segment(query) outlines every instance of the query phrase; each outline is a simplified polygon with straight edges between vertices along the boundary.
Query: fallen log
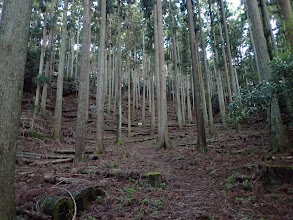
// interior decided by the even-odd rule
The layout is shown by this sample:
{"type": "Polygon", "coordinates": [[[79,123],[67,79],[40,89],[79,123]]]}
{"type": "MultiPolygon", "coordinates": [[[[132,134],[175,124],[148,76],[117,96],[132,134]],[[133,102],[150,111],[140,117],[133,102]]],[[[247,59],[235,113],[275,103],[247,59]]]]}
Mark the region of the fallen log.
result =
{"type": "Polygon", "coordinates": [[[76,192],[71,194],[73,195],[76,202],[77,210],[77,212],[82,212],[87,210],[88,209],[88,205],[89,203],[87,199],[85,194],[80,192],[76,192]]]}
{"type": "MultiPolygon", "coordinates": [[[[75,150],[73,149],[68,149],[66,150],[55,150],[54,153],[59,154],[75,154],[75,150]]],[[[94,152],[95,151],[86,151],[86,154],[90,154],[94,152]]]]}
{"type": "Polygon", "coordinates": [[[125,143],[131,143],[142,142],[150,140],[153,140],[157,138],[155,137],[148,137],[148,138],[136,140],[128,141],[125,143]]]}
{"type": "Polygon", "coordinates": [[[53,220],[71,220],[72,218],[72,213],[74,212],[74,208],[73,201],[70,199],[66,197],[47,197],[40,201],[39,204],[42,211],[44,213],[51,216],[53,220]]]}
{"type": "Polygon", "coordinates": [[[92,166],[87,166],[89,167],[84,167],[79,170],[79,172],[82,174],[95,175],[101,175],[107,177],[115,177],[119,179],[130,179],[128,178],[138,179],[142,176],[141,174],[135,171],[125,171],[118,169],[116,169],[102,170],[96,167],[92,166]]]}
{"type": "Polygon", "coordinates": [[[24,154],[26,153],[22,154],[21,153],[17,154],[17,157],[26,158],[44,159],[66,159],[73,158],[72,156],[66,155],[51,155],[35,154],[24,154]]]}
{"type": "Polygon", "coordinates": [[[31,164],[33,165],[40,165],[55,164],[70,162],[73,162],[73,158],[74,160],[73,156],[72,158],[64,159],[60,159],[49,161],[36,161],[31,164]]]}

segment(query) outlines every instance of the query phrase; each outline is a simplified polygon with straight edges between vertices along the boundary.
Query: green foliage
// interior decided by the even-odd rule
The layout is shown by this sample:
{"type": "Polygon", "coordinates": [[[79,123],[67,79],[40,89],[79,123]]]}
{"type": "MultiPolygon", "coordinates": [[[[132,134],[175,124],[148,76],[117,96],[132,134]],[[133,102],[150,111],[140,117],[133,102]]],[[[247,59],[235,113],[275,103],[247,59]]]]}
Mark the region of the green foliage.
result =
{"type": "Polygon", "coordinates": [[[268,96],[268,88],[269,84],[266,84],[262,83],[260,84],[255,86],[252,84],[247,85],[245,88],[240,88],[239,92],[238,94],[234,96],[233,102],[231,102],[228,108],[228,120],[230,120],[237,123],[244,123],[247,118],[253,113],[257,111],[266,109],[269,97],[268,96]]]}
{"type": "Polygon", "coordinates": [[[41,140],[45,140],[45,137],[41,134],[35,131],[29,131],[25,134],[29,137],[35,138],[41,140]]]}
{"type": "Polygon", "coordinates": [[[272,79],[275,84],[276,85],[275,90],[280,96],[284,96],[290,99],[292,104],[293,96],[293,55],[291,54],[281,54],[280,56],[275,58],[270,64],[272,68],[272,75],[273,75],[272,79]]]}
{"type": "Polygon", "coordinates": [[[42,74],[41,75],[37,75],[37,76],[33,78],[33,82],[35,85],[39,85],[42,86],[46,84],[49,84],[51,82],[51,78],[48,76],[46,76],[42,74]]]}

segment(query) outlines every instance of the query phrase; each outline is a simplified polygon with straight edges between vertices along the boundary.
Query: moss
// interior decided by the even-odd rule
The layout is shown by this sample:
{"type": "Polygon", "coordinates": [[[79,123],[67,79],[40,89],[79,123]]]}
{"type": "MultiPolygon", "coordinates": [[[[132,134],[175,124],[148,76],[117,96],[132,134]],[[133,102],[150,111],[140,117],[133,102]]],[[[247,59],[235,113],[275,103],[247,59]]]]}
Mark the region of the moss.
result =
{"type": "Polygon", "coordinates": [[[41,199],[40,206],[41,210],[46,214],[52,216],[52,219],[57,220],[71,220],[72,218],[72,214],[74,210],[73,206],[73,202],[71,199],[64,197],[48,197],[42,200],[41,199]]]}
{"type": "Polygon", "coordinates": [[[41,134],[35,131],[28,131],[27,133],[26,131],[26,136],[29,137],[35,138],[41,140],[45,140],[45,137],[41,134]]]}
{"type": "Polygon", "coordinates": [[[86,198],[85,199],[85,194],[81,193],[74,193],[73,196],[74,194],[74,198],[76,202],[77,210],[78,212],[82,212],[86,210],[87,210],[88,206],[88,202],[86,198]]]}
{"type": "Polygon", "coordinates": [[[124,141],[122,140],[118,140],[118,142],[117,140],[115,144],[119,146],[123,146],[124,145],[124,141]]]}
{"type": "Polygon", "coordinates": [[[150,172],[146,174],[148,180],[148,184],[149,184],[154,187],[159,187],[162,181],[161,173],[159,172],[150,172]]]}

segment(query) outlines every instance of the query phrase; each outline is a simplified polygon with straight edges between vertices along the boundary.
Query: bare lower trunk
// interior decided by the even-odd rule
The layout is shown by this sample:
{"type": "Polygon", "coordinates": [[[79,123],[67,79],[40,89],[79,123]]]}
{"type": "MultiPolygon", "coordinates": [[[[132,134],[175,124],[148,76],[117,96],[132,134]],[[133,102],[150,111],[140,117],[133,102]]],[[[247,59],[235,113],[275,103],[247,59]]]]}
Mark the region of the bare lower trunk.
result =
{"type": "Polygon", "coordinates": [[[89,69],[89,57],[90,37],[89,39],[90,31],[90,0],[85,0],[84,3],[83,25],[82,40],[81,56],[80,73],[80,77],[78,97],[77,125],[76,132],[75,156],[75,162],[82,162],[86,161],[85,150],[85,146],[86,124],[86,112],[87,104],[86,106],[87,93],[87,89],[88,89],[87,85],[89,69]]]}
{"type": "Polygon", "coordinates": [[[58,74],[57,85],[56,101],[55,108],[53,135],[53,139],[60,141],[61,141],[62,137],[61,132],[61,128],[62,110],[63,90],[64,67],[65,65],[65,54],[67,27],[67,16],[68,4],[68,0],[65,0],[64,5],[63,18],[62,25],[61,42],[61,46],[59,56],[58,74]]]}
{"type": "Polygon", "coordinates": [[[102,1],[101,16],[100,35],[98,61],[98,68],[97,85],[96,102],[97,112],[96,116],[97,120],[96,141],[96,145],[95,154],[100,154],[104,152],[104,146],[103,142],[104,132],[104,90],[105,68],[105,50],[106,28],[106,1],[102,1]]]}
{"type": "Polygon", "coordinates": [[[23,85],[29,35],[29,25],[31,10],[32,0],[12,1],[9,0],[4,2],[2,15],[0,25],[0,54],[6,56],[1,56],[0,61],[0,113],[0,188],[0,220],[12,220],[16,219],[15,210],[15,204],[14,181],[16,155],[19,131],[21,107],[23,85]]]}
{"type": "Polygon", "coordinates": [[[171,146],[170,140],[168,132],[167,111],[167,106],[166,87],[166,83],[164,69],[165,62],[164,53],[163,31],[163,24],[162,9],[162,5],[161,0],[157,0],[157,7],[156,5],[157,13],[157,26],[158,32],[157,30],[158,38],[158,44],[159,60],[158,64],[159,64],[160,92],[160,99],[161,97],[160,103],[158,103],[160,106],[160,127],[158,135],[158,148],[170,148],[171,146]]]}
{"type": "Polygon", "coordinates": [[[193,79],[194,84],[195,100],[196,113],[197,127],[197,148],[200,152],[205,153],[207,150],[206,138],[205,133],[205,129],[203,115],[201,107],[201,103],[200,82],[200,78],[198,70],[198,66],[199,64],[197,59],[198,55],[198,45],[194,43],[192,39],[196,38],[194,26],[193,11],[194,11],[191,2],[191,0],[187,0],[188,20],[189,28],[190,46],[192,62],[192,70],[194,78],[193,79]]]}

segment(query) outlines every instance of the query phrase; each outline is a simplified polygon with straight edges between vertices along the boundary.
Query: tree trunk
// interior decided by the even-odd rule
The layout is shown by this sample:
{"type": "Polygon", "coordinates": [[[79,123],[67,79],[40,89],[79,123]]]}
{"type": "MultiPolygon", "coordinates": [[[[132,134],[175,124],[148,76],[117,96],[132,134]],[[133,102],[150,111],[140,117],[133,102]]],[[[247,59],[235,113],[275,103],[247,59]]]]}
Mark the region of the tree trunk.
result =
{"type": "Polygon", "coordinates": [[[177,119],[178,121],[180,131],[183,128],[182,115],[180,95],[179,82],[178,83],[179,75],[178,66],[177,55],[177,51],[174,29],[174,19],[171,7],[171,0],[169,2],[169,8],[171,19],[170,30],[171,34],[172,46],[172,53],[174,72],[175,85],[175,89],[176,95],[175,93],[176,102],[175,106],[176,106],[177,119]]]}
{"type": "Polygon", "coordinates": [[[87,93],[87,89],[88,89],[87,85],[89,69],[89,59],[90,37],[89,39],[90,31],[90,23],[91,19],[90,16],[91,0],[85,0],[84,2],[83,23],[82,42],[81,53],[80,76],[78,99],[77,123],[76,137],[75,154],[75,162],[82,162],[86,161],[85,150],[85,145],[86,123],[86,112],[87,104],[86,106],[87,93]]]}
{"type": "MultiPolygon", "coordinates": [[[[228,70],[226,54],[225,47],[225,43],[222,31],[222,27],[221,20],[218,24],[219,26],[219,30],[221,42],[222,53],[223,55],[224,65],[226,80],[228,95],[229,103],[233,102],[232,101],[232,93],[231,89],[230,76],[228,70]]],[[[217,4],[217,14],[218,18],[220,17],[219,8],[219,4],[217,4]]],[[[231,76],[233,72],[230,71],[231,76]]],[[[236,88],[235,86],[235,90],[236,92],[236,88]]]]}
{"type": "Polygon", "coordinates": [[[293,19],[292,6],[290,0],[278,0],[278,2],[280,6],[282,15],[285,22],[285,26],[287,34],[287,38],[290,44],[291,48],[291,53],[293,53],[293,19]]]}
{"type": "Polygon", "coordinates": [[[164,72],[164,64],[165,66],[164,50],[163,22],[162,9],[162,4],[161,0],[157,0],[157,31],[158,38],[159,66],[159,72],[160,84],[159,88],[160,92],[160,97],[161,99],[159,104],[161,113],[160,116],[160,127],[158,135],[158,148],[170,148],[171,146],[170,140],[168,132],[167,111],[167,105],[166,86],[166,82],[164,72]]]}
{"type": "MultiPolygon", "coordinates": [[[[46,56],[46,65],[45,76],[47,77],[51,76],[50,72],[54,72],[54,70],[52,70],[52,66],[53,46],[54,38],[53,40],[54,31],[53,33],[54,27],[54,22],[55,8],[55,4],[56,0],[52,0],[51,4],[50,21],[51,24],[50,27],[48,46],[48,56],[46,56]]],[[[46,113],[47,104],[48,88],[48,83],[45,83],[43,87],[42,93],[41,110],[42,114],[45,115],[46,113]]]]}
{"type": "Polygon", "coordinates": [[[145,39],[144,33],[144,29],[143,31],[143,57],[142,70],[143,86],[143,92],[142,97],[143,95],[142,108],[142,124],[145,125],[145,112],[146,104],[145,106],[146,96],[146,75],[145,77],[146,73],[146,61],[145,46],[145,42],[144,37],[145,39]]]}
{"type": "Polygon", "coordinates": [[[223,89],[222,80],[219,64],[219,59],[218,55],[217,44],[214,27],[213,17],[212,13],[210,0],[208,1],[209,5],[209,9],[211,22],[211,30],[213,46],[212,47],[214,50],[212,55],[214,64],[214,69],[215,71],[217,88],[218,92],[218,96],[220,111],[222,122],[223,127],[225,128],[227,127],[226,120],[226,111],[225,106],[223,89]],[[215,57],[214,55],[215,53],[215,57]]]}
{"type": "Polygon", "coordinates": [[[221,11],[223,23],[225,35],[227,47],[227,51],[229,66],[230,73],[231,77],[232,93],[235,94],[237,93],[236,79],[235,79],[232,61],[231,48],[230,40],[228,32],[226,17],[224,9],[224,4],[223,0],[220,0],[221,4],[221,11]]]}
{"type": "Polygon", "coordinates": [[[159,49],[158,43],[159,45],[158,38],[158,27],[157,18],[157,14],[156,3],[154,6],[154,39],[155,57],[154,55],[155,63],[155,68],[156,84],[156,88],[157,106],[157,124],[158,134],[160,130],[161,114],[161,92],[160,88],[159,65],[159,49]]]}
{"type": "Polygon", "coordinates": [[[194,76],[193,81],[194,81],[195,103],[196,110],[197,130],[197,148],[200,152],[205,153],[207,150],[204,121],[203,116],[200,99],[201,99],[200,88],[200,78],[198,70],[198,67],[199,63],[197,62],[198,50],[198,45],[193,42],[193,39],[196,39],[194,26],[193,11],[194,11],[192,7],[191,0],[187,0],[188,20],[189,27],[190,47],[192,62],[192,71],[194,76]]]}
{"type": "Polygon", "coordinates": [[[266,22],[266,24],[269,30],[272,46],[274,50],[275,55],[278,56],[278,51],[276,42],[274,34],[272,28],[270,21],[269,14],[267,7],[266,0],[260,0],[262,9],[266,22]]]}
{"type": "MultiPolygon", "coordinates": [[[[258,7],[257,2],[253,0],[247,0],[248,10],[251,19],[252,27],[252,31],[254,38],[256,41],[256,53],[258,54],[259,60],[261,79],[267,82],[269,82],[271,78],[272,71],[270,65],[269,66],[270,59],[262,25],[258,7]]],[[[284,128],[281,116],[279,107],[277,94],[272,93],[270,94],[271,102],[268,111],[269,124],[270,130],[270,150],[273,152],[283,152],[287,150],[292,148],[292,143],[288,137],[284,128]]]]}
{"type": "MultiPolygon", "coordinates": [[[[48,9],[48,1],[46,4],[46,9],[44,21],[43,34],[42,38],[41,51],[39,67],[39,70],[38,77],[42,75],[43,74],[44,66],[44,60],[46,48],[47,36],[47,27],[48,9]]],[[[35,119],[35,114],[40,110],[39,108],[40,96],[41,86],[39,81],[38,80],[37,85],[35,101],[34,117],[35,119]]]]}
{"type": "Polygon", "coordinates": [[[200,2],[201,1],[197,0],[199,21],[201,38],[201,44],[203,55],[203,59],[205,75],[207,92],[208,111],[209,125],[209,129],[211,134],[214,134],[214,127],[213,116],[213,112],[211,99],[210,76],[210,72],[208,66],[206,53],[206,49],[204,41],[204,37],[203,32],[201,16],[200,3],[200,2]]]}
{"type": "Polygon", "coordinates": [[[0,25],[0,54],[6,56],[1,56],[0,61],[0,114],[0,178],[0,219],[7,220],[12,220],[16,219],[15,212],[15,203],[14,182],[16,153],[18,140],[20,120],[21,106],[23,86],[29,35],[29,26],[32,2],[32,0],[24,0],[20,1],[16,0],[5,0],[0,25]]]}
{"type": "Polygon", "coordinates": [[[102,2],[100,26],[100,35],[98,61],[98,66],[97,87],[96,99],[97,115],[96,113],[97,120],[96,141],[96,145],[95,154],[100,154],[104,152],[104,146],[103,142],[104,132],[104,89],[105,67],[105,49],[106,27],[106,0],[102,1],[102,2]]]}
{"type": "Polygon", "coordinates": [[[116,79],[117,85],[116,105],[117,107],[116,114],[117,119],[116,124],[117,124],[116,137],[116,144],[119,145],[123,144],[121,133],[122,125],[122,114],[121,95],[121,50],[121,13],[120,15],[121,8],[121,4],[120,0],[118,0],[118,24],[117,22],[118,30],[118,34],[117,53],[117,58],[116,73],[117,81],[116,79]]]}
{"type": "MultiPolygon", "coordinates": [[[[50,21],[50,27],[48,43],[48,56],[46,56],[46,63],[45,76],[48,77],[50,76],[50,72],[54,72],[52,70],[52,64],[51,59],[53,51],[53,40],[54,42],[53,36],[54,22],[55,6],[55,0],[52,0],[51,4],[50,21]]],[[[48,90],[48,85],[49,84],[45,83],[42,90],[41,108],[41,112],[44,116],[46,113],[47,96],[48,90]]]]}
{"type": "Polygon", "coordinates": [[[63,89],[64,68],[65,64],[65,55],[66,45],[67,25],[67,16],[68,4],[68,0],[65,0],[64,3],[63,19],[62,23],[61,42],[61,46],[59,56],[58,74],[57,85],[56,101],[55,108],[53,135],[53,139],[60,141],[61,141],[62,137],[61,133],[61,129],[62,109],[63,89]]]}

